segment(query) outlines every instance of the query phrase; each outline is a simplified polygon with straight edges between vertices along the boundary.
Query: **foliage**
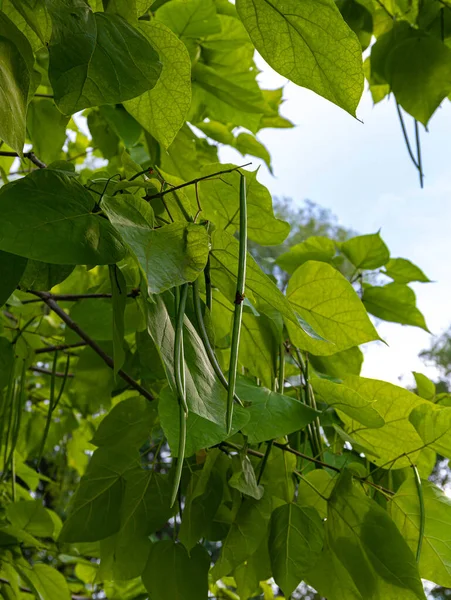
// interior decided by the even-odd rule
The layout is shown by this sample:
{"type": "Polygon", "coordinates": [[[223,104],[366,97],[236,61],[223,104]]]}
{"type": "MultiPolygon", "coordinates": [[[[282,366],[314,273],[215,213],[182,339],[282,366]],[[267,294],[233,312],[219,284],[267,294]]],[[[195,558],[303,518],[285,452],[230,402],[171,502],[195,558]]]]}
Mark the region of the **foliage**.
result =
{"type": "Polygon", "coordinates": [[[393,91],[399,104],[423,125],[451,90],[447,40],[448,7],[432,0],[419,4],[317,0],[303,2],[200,0],[89,0],[2,0],[0,16],[0,172],[4,184],[0,191],[0,445],[0,594],[5,598],[185,599],[274,597],[273,581],[288,597],[303,580],[331,600],[424,599],[421,576],[447,586],[451,578],[448,529],[436,527],[436,519],[449,524],[449,503],[434,485],[414,479],[413,464],[427,481],[438,453],[449,456],[449,408],[419,376],[418,395],[385,382],[361,378],[362,345],[380,339],[371,317],[428,329],[409,283],[429,279],[407,259],[392,257],[379,233],[360,236],[307,215],[302,228],[291,230],[253,170],[217,162],[218,142],[270,162],[270,155],[255,135],[265,127],[292,127],[279,113],[283,90],[261,90],[253,57],[257,49],[274,69],[355,115],[363,87],[362,49],[376,36],[366,72],[375,101],[393,91]],[[270,277],[269,255],[278,267],[270,277]]]}

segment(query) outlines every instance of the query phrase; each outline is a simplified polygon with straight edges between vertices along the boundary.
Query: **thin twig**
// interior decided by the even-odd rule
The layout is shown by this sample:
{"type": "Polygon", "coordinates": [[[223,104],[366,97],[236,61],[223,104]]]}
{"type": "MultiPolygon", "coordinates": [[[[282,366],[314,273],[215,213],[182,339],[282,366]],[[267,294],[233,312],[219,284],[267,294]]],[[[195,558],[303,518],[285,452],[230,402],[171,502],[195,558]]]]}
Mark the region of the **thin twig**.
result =
{"type": "MultiPolygon", "coordinates": [[[[40,160],[32,151],[23,153],[24,158],[28,159],[39,168],[45,168],[48,166],[40,160]]],[[[15,157],[13,158],[19,157],[19,154],[15,152],[11,151],[0,151],[0,156],[11,157],[15,157]]]]}
{"type": "Polygon", "coordinates": [[[171,193],[179,190],[190,185],[196,185],[200,182],[217,176],[218,175],[229,173],[245,167],[250,165],[253,163],[248,163],[243,165],[234,167],[230,169],[221,171],[208,175],[201,177],[195,179],[161,191],[159,193],[144,197],[147,201],[155,198],[160,198],[169,193],[171,193]]]}
{"type": "MultiPolygon", "coordinates": [[[[112,358],[84,331],[78,325],[57,303],[50,293],[42,292],[38,292],[29,292],[38,296],[46,303],[48,307],[56,313],[67,326],[71,329],[93,349],[111,369],[114,369],[114,362],[112,358]]],[[[154,396],[149,391],[144,388],[128,374],[121,369],[117,372],[122,379],[128,383],[132,388],[136,390],[144,397],[150,401],[154,400],[154,396]]]]}
{"type": "MultiPolygon", "coordinates": [[[[52,375],[53,371],[49,369],[43,367],[35,366],[31,366],[27,369],[30,371],[39,373],[47,375],[52,375]]],[[[64,378],[66,377],[66,374],[62,372],[55,372],[54,375],[55,377],[64,378]]],[[[73,378],[75,374],[71,373],[68,373],[67,376],[69,378],[73,378]]]]}
{"type": "Polygon", "coordinates": [[[83,347],[87,345],[85,341],[81,342],[77,342],[69,344],[63,344],[65,343],[54,345],[50,345],[45,347],[39,348],[35,350],[35,354],[52,353],[52,352],[63,351],[74,348],[83,347]]]}
{"type": "MultiPolygon", "coordinates": [[[[112,293],[98,293],[76,294],[53,294],[45,292],[40,292],[33,290],[27,290],[28,293],[33,294],[45,294],[56,301],[77,301],[81,299],[112,299],[112,293]]],[[[45,301],[44,298],[38,297],[40,298],[26,300],[22,301],[22,304],[27,304],[40,302],[45,301]]],[[[128,292],[127,297],[136,298],[140,293],[140,289],[133,289],[129,294],[128,292]]]]}

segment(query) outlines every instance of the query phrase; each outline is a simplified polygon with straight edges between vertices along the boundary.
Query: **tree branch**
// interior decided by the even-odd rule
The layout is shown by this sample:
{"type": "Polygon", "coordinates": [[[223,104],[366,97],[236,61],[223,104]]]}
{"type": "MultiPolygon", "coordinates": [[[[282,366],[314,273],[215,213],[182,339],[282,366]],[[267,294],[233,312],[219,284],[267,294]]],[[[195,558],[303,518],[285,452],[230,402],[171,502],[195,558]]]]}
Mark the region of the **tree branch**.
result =
{"type": "MultiPolygon", "coordinates": [[[[66,377],[66,374],[61,372],[57,372],[53,373],[53,371],[52,370],[37,366],[31,366],[27,369],[30,371],[44,374],[48,375],[52,375],[54,374],[56,378],[57,377],[63,378],[66,377]]],[[[71,378],[75,377],[73,373],[69,373],[68,372],[67,377],[71,378]]]]}
{"type": "Polygon", "coordinates": [[[146,196],[145,199],[149,200],[162,197],[167,194],[178,191],[178,190],[191,185],[196,185],[200,182],[220,175],[230,173],[235,171],[241,168],[251,165],[253,163],[248,163],[243,165],[234,167],[229,169],[210,174],[184,183],[164,190],[156,194],[150,196],[146,196]]]}
{"type": "MultiPolygon", "coordinates": [[[[60,307],[52,296],[52,295],[46,292],[29,291],[40,298],[46,303],[48,307],[56,313],[67,326],[71,329],[93,349],[111,369],[114,369],[114,361],[86,332],[81,329],[75,321],[60,307]]],[[[136,390],[144,397],[150,401],[154,400],[154,396],[144,388],[128,374],[121,369],[117,372],[122,379],[128,383],[132,388],[136,390]]]]}
{"type": "MultiPolygon", "coordinates": [[[[23,153],[23,156],[28,159],[33,163],[39,168],[45,168],[48,166],[38,158],[32,151],[23,153]]],[[[0,156],[13,157],[19,157],[18,153],[11,151],[0,151],[0,156]]]]}
{"type": "MultiPolygon", "coordinates": [[[[109,293],[98,293],[76,294],[52,294],[45,292],[40,292],[33,290],[27,290],[27,293],[34,294],[44,294],[48,297],[53,299],[56,301],[77,301],[81,299],[111,299],[113,294],[109,293]]],[[[22,301],[22,304],[27,304],[45,301],[43,297],[38,297],[40,298],[26,300],[22,301]]],[[[140,289],[133,289],[129,294],[128,292],[127,297],[136,298],[140,293],[140,289]]]]}
{"type": "Polygon", "coordinates": [[[48,353],[67,350],[72,348],[83,347],[87,345],[83,340],[82,342],[78,342],[70,344],[64,344],[64,343],[56,345],[50,345],[45,347],[39,348],[35,350],[35,354],[39,354],[48,353]]]}

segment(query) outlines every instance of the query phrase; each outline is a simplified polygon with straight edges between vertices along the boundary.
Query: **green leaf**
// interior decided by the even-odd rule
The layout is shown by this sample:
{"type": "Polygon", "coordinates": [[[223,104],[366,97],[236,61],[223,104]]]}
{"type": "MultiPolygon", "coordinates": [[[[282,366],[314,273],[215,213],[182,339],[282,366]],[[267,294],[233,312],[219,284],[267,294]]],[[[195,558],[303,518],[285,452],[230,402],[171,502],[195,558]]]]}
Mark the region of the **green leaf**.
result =
{"type": "MultiPolygon", "coordinates": [[[[142,134],[142,127],[124,107],[123,105],[119,104],[117,105],[104,105],[99,108],[100,113],[104,118],[109,126],[114,132],[124,143],[127,148],[131,148],[137,144],[142,134]]],[[[136,172],[141,171],[141,168],[137,168],[136,172]]],[[[123,157],[128,156],[124,152],[123,157]]]]}
{"type": "Polygon", "coordinates": [[[6,252],[0,251],[0,274],[1,278],[0,299],[0,307],[4,305],[12,294],[16,289],[25,271],[27,264],[27,260],[20,256],[6,252]]]}
{"type": "MultiPolygon", "coordinates": [[[[436,485],[426,480],[422,480],[422,490],[425,516],[424,533],[419,565],[420,574],[422,578],[427,579],[447,588],[451,588],[451,566],[449,560],[451,548],[451,500],[436,485]]],[[[389,504],[390,514],[412,551],[416,553],[420,532],[420,510],[417,486],[413,477],[409,477],[401,486],[389,504]]]]}
{"type": "Polygon", "coordinates": [[[409,419],[415,428],[425,445],[429,446],[442,456],[451,457],[451,407],[436,405],[431,402],[422,401],[422,403],[414,406],[410,414],[409,419]]]}
{"type": "Polygon", "coordinates": [[[157,53],[145,37],[139,31],[118,15],[92,12],[83,0],[50,0],[49,9],[53,24],[52,35],[49,46],[50,63],[49,68],[49,76],[54,92],[56,105],[65,114],[71,114],[88,107],[106,104],[115,104],[135,97],[154,87],[158,80],[161,70],[161,64],[157,53]]]}
{"type": "Polygon", "coordinates": [[[124,256],[124,247],[118,235],[108,221],[93,213],[95,203],[90,193],[73,177],[62,172],[45,169],[38,169],[26,177],[3,186],[0,191],[0,208],[2,215],[0,226],[0,249],[25,257],[55,264],[109,264],[117,262],[124,256]]]}
{"type": "Polygon", "coordinates": [[[363,75],[360,43],[355,35],[345,23],[335,3],[331,0],[308,0],[300,3],[295,0],[282,1],[278,0],[237,0],[237,10],[257,50],[275,71],[297,84],[312,90],[354,115],[363,90],[363,75]]]}
{"type": "Polygon", "coordinates": [[[237,490],[243,494],[258,500],[262,498],[264,491],[263,487],[257,484],[257,481],[252,463],[247,455],[241,455],[243,456],[233,458],[233,467],[234,471],[228,482],[229,486],[237,490]]]}
{"type": "Polygon", "coordinates": [[[71,594],[66,580],[64,575],[49,565],[41,563],[35,563],[31,569],[20,571],[22,575],[26,577],[35,591],[38,597],[43,600],[71,600],[71,594]]]}
{"type": "Polygon", "coordinates": [[[310,355],[309,359],[315,370],[335,378],[340,378],[347,374],[355,375],[359,375],[363,364],[363,352],[357,347],[352,347],[347,350],[328,356],[319,356],[310,355]]]}
{"type": "Polygon", "coordinates": [[[118,403],[106,416],[101,422],[90,443],[100,447],[109,446],[114,446],[119,442],[129,447],[139,449],[149,437],[157,417],[156,410],[149,401],[140,396],[128,398],[118,403]]]}
{"type": "MultiPolygon", "coordinates": [[[[24,20],[25,26],[23,30],[22,30],[28,38],[29,27],[36,35],[40,42],[39,47],[44,46],[49,40],[51,33],[51,21],[46,8],[45,2],[33,0],[11,0],[15,8],[20,14],[24,20]]],[[[39,48],[33,47],[33,51],[39,48]]]]}
{"type": "Polygon", "coordinates": [[[340,249],[350,261],[357,269],[372,270],[383,266],[389,261],[390,255],[388,248],[381,238],[379,233],[359,236],[347,240],[340,245],[340,249]]]}
{"type": "Polygon", "coordinates": [[[235,519],[230,528],[226,538],[223,543],[220,556],[211,572],[212,579],[215,581],[224,576],[230,574],[235,567],[241,564],[257,550],[260,544],[266,538],[271,511],[271,499],[265,494],[261,500],[248,499],[244,500],[239,509],[235,519]]]}
{"type": "Polygon", "coordinates": [[[310,381],[314,390],[325,403],[333,407],[340,412],[344,412],[348,416],[369,428],[378,428],[384,426],[384,420],[374,406],[374,401],[369,401],[365,398],[361,396],[354,390],[342,384],[338,384],[328,380],[315,378],[310,381]]]}
{"type": "Polygon", "coordinates": [[[317,261],[321,261],[329,263],[336,253],[335,244],[331,239],[321,236],[313,236],[308,238],[304,241],[291,247],[288,251],[281,254],[276,260],[276,264],[288,273],[292,275],[297,268],[306,262],[312,260],[317,261]]]}
{"type": "Polygon", "coordinates": [[[244,156],[249,155],[261,158],[266,164],[272,174],[271,157],[265,146],[253,135],[246,133],[240,133],[235,140],[235,148],[244,156]]]}
{"type": "Polygon", "coordinates": [[[287,325],[293,343],[305,350],[317,355],[329,355],[379,338],[358,296],[350,284],[343,275],[330,265],[323,262],[309,261],[296,270],[289,282],[287,289],[287,297],[297,313],[313,327],[315,331],[328,342],[314,339],[301,330],[293,328],[291,323],[287,325]]]}
{"type": "Polygon", "coordinates": [[[117,134],[104,115],[100,110],[95,109],[90,111],[87,118],[87,122],[92,139],[92,143],[102,154],[105,159],[110,160],[119,154],[120,150],[120,140],[117,134]]]}
{"type": "Polygon", "coordinates": [[[114,368],[115,377],[125,362],[124,337],[125,326],[124,323],[124,316],[127,300],[127,288],[125,278],[120,269],[115,265],[109,268],[110,281],[112,293],[113,321],[112,325],[113,333],[113,346],[114,368]]]}
{"type": "Polygon", "coordinates": [[[149,593],[149,600],[208,600],[208,572],[210,564],[210,556],[203,546],[198,545],[193,548],[189,554],[182,545],[169,540],[156,542],[152,547],[145,571],[142,577],[144,585],[149,593]]]}
{"type": "Polygon", "coordinates": [[[120,510],[123,498],[124,478],[127,472],[138,465],[138,452],[129,450],[126,446],[120,444],[114,447],[99,448],[93,455],[87,469],[71,502],[69,516],[65,522],[59,537],[60,542],[89,542],[101,540],[114,534],[120,529],[121,523],[120,510]]]}
{"type": "Polygon", "coordinates": [[[119,532],[111,538],[102,541],[101,548],[106,550],[112,563],[112,572],[114,580],[125,580],[140,576],[144,571],[152,544],[148,536],[162,528],[173,514],[174,510],[170,508],[171,494],[171,484],[167,476],[148,470],[136,469],[127,474],[125,489],[121,512],[121,524],[119,532]]]}
{"type": "Polygon", "coordinates": [[[429,332],[423,315],[416,306],[416,297],[414,291],[406,285],[394,282],[383,286],[365,286],[362,300],[368,312],[383,320],[393,322],[419,327],[429,332]]]}
{"type": "Polygon", "coordinates": [[[33,145],[33,150],[38,157],[45,163],[49,164],[61,158],[62,154],[62,148],[66,139],[66,128],[69,121],[69,117],[62,115],[55,105],[53,101],[48,99],[34,99],[30,104],[28,108],[27,123],[27,128],[30,139],[33,145]]]}
{"type": "MultiPolygon", "coordinates": [[[[211,275],[213,284],[219,288],[229,302],[234,302],[236,293],[236,283],[239,245],[237,239],[226,231],[215,230],[212,235],[211,266],[211,275]]],[[[287,319],[298,325],[298,320],[288,300],[269,277],[265,275],[253,258],[248,253],[246,272],[246,295],[254,300],[259,311],[266,312],[270,317],[274,310],[278,311],[287,319]]]]}
{"type": "MultiPolygon", "coordinates": [[[[194,405],[195,413],[188,395],[188,404],[190,408],[187,420],[187,427],[185,453],[186,457],[191,456],[200,450],[211,447],[231,437],[243,428],[249,420],[249,412],[239,406],[235,406],[233,416],[231,434],[227,433],[225,426],[225,403],[222,392],[220,398],[202,396],[203,400],[211,405],[216,399],[215,413],[208,418],[199,415],[200,409],[194,405]]],[[[165,388],[160,394],[159,413],[161,424],[168,441],[173,456],[178,456],[179,427],[179,404],[176,394],[169,388],[165,388]]],[[[201,412],[206,412],[204,407],[201,412]]]]}
{"type": "Polygon", "coordinates": [[[346,431],[360,444],[376,449],[378,457],[370,456],[371,461],[380,466],[385,465],[393,469],[399,469],[410,465],[411,461],[415,462],[424,443],[409,421],[409,415],[414,407],[424,404],[433,407],[432,403],[426,401],[411,392],[387,382],[353,376],[347,376],[342,380],[345,386],[355,391],[375,409],[385,421],[384,425],[376,429],[363,427],[361,423],[354,420],[342,413],[340,417],[345,424],[346,431]]]}
{"type": "Polygon", "coordinates": [[[68,265],[54,265],[38,261],[28,260],[26,267],[20,282],[20,287],[23,289],[50,290],[63,281],[71,274],[74,269],[74,266],[68,265]]]}
{"type": "MultiPolygon", "coordinates": [[[[241,169],[239,171],[224,174],[219,178],[214,177],[199,183],[199,197],[202,208],[202,216],[214,222],[218,228],[224,229],[231,226],[230,232],[239,228],[239,193],[240,171],[246,176],[246,186],[248,217],[248,237],[262,245],[274,245],[282,243],[289,233],[290,229],[288,223],[278,219],[274,216],[271,197],[268,189],[257,181],[257,171],[251,172],[241,169]]],[[[201,176],[211,175],[233,167],[234,165],[217,163],[204,166],[201,170],[201,176]]]]}
{"type": "Polygon", "coordinates": [[[314,507],[323,520],[327,517],[327,500],[330,496],[336,483],[335,479],[336,475],[333,477],[329,472],[324,469],[316,469],[308,473],[300,480],[298,489],[297,504],[302,507],[314,507]]]}
{"type": "Polygon", "coordinates": [[[326,525],[328,537],[331,548],[348,572],[363,598],[384,598],[384,600],[404,600],[425,599],[423,588],[416,564],[414,555],[394,523],[383,508],[365,494],[360,484],[355,484],[349,472],[345,471],[339,479],[329,500],[326,525]]]}
{"type": "Polygon", "coordinates": [[[199,38],[221,32],[221,27],[220,22],[216,13],[216,8],[213,0],[174,0],[164,4],[156,11],[156,19],[162,22],[174,32],[178,37],[187,38],[199,38]]]}
{"type": "Polygon", "coordinates": [[[316,562],[323,547],[324,529],[320,516],[314,508],[308,507],[302,507],[291,503],[280,506],[274,510],[271,516],[269,544],[269,550],[273,575],[276,582],[282,589],[286,596],[290,596],[300,583],[306,573],[316,562]]]}
{"type": "Polygon", "coordinates": [[[170,288],[195,280],[205,267],[207,261],[209,249],[209,241],[207,232],[204,226],[192,223],[175,222],[153,230],[149,222],[151,215],[151,210],[145,201],[130,194],[123,194],[115,196],[106,196],[102,201],[102,206],[113,224],[135,255],[147,276],[150,293],[160,293],[170,288]]]}
{"type": "Polygon", "coordinates": [[[218,449],[214,449],[208,452],[207,458],[201,472],[192,474],[186,498],[182,521],[179,532],[179,539],[189,552],[201,538],[206,536],[207,531],[211,525],[223,497],[223,483],[224,471],[228,469],[230,460],[218,449]]]}
{"type": "Polygon", "coordinates": [[[242,431],[248,438],[249,443],[253,444],[284,436],[304,428],[320,414],[294,398],[277,393],[263,387],[259,387],[244,379],[239,379],[236,388],[240,400],[253,403],[246,410],[250,413],[250,418],[242,431]]]}
{"type": "Polygon", "coordinates": [[[389,260],[385,267],[385,274],[390,277],[396,282],[402,284],[406,284],[413,281],[426,282],[424,283],[430,282],[429,278],[425,275],[421,269],[407,259],[399,258],[395,258],[389,260]]]}
{"type": "Polygon", "coordinates": [[[25,530],[31,535],[38,537],[53,537],[55,530],[55,523],[50,512],[42,505],[41,501],[25,501],[13,502],[7,506],[6,513],[8,519],[14,527],[25,530]]]}
{"type": "Polygon", "coordinates": [[[413,372],[417,388],[417,392],[419,396],[427,400],[431,400],[435,397],[436,393],[436,387],[434,383],[427,377],[423,374],[418,372],[413,372]]]}
{"type": "MultiPolygon", "coordinates": [[[[297,462],[296,456],[291,453],[287,452],[276,446],[272,446],[261,480],[265,490],[265,494],[281,499],[285,502],[291,502],[294,496],[295,486],[294,471],[296,470],[297,462]]],[[[259,467],[261,470],[261,462],[259,467]]]]}
{"type": "MultiPolygon", "coordinates": [[[[159,22],[158,16],[161,11],[157,11],[157,18],[148,23],[141,21],[139,25],[140,30],[158,52],[163,65],[160,77],[154,88],[140,96],[124,103],[126,109],[165,149],[170,146],[176,135],[184,123],[191,103],[191,64],[188,52],[184,44],[164,24],[159,22]]],[[[177,3],[186,8],[187,2],[177,3]]],[[[166,4],[172,6],[173,2],[166,4]]]]}
{"type": "Polygon", "coordinates": [[[34,59],[31,47],[27,39],[16,26],[2,11],[0,17],[0,58],[2,65],[0,73],[0,137],[9,146],[21,156],[26,134],[26,119],[28,99],[32,77],[34,59]]]}
{"type": "Polygon", "coordinates": [[[426,126],[432,116],[441,103],[451,92],[451,49],[434,37],[425,35],[420,31],[411,30],[411,35],[406,39],[395,45],[387,57],[385,65],[385,74],[398,103],[411,115],[426,126]]]}

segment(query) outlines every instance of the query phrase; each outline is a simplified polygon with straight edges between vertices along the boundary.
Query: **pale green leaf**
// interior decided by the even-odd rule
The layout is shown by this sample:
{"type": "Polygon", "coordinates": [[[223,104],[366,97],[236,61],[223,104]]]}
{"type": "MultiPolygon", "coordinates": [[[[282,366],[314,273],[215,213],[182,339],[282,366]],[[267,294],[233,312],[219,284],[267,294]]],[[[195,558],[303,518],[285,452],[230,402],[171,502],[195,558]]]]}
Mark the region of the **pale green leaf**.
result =
{"type": "Polygon", "coordinates": [[[249,155],[261,158],[266,164],[272,174],[271,157],[266,147],[253,135],[246,133],[240,133],[235,140],[235,148],[244,156],[249,155]]]}
{"type": "Polygon", "coordinates": [[[365,286],[362,300],[368,312],[383,320],[393,322],[419,327],[429,332],[423,315],[416,306],[416,297],[414,291],[406,285],[394,282],[383,286],[365,286]]]}
{"type": "Polygon", "coordinates": [[[415,281],[424,282],[426,283],[430,281],[420,268],[407,259],[401,258],[393,258],[388,261],[385,266],[385,274],[392,278],[392,279],[398,283],[405,284],[415,281]]]}
{"type": "Polygon", "coordinates": [[[228,485],[245,495],[258,500],[262,498],[264,491],[263,486],[257,484],[257,480],[253,466],[248,456],[243,454],[242,456],[233,457],[232,462],[233,460],[232,466],[234,471],[228,482],[228,485]]]}
{"type": "Polygon", "coordinates": [[[418,395],[424,399],[431,400],[435,397],[436,393],[436,386],[428,377],[421,373],[417,372],[413,372],[416,384],[417,390],[418,395]]]}
{"type": "MultiPolygon", "coordinates": [[[[451,566],[449,558],[451,550],[451,500],[436,485],[424,479],[421,484],[424,503],[425,525],[419,565],[420,573],[422,577],[446,588],[451,588],[451,566]]],[[[390,514],[413,552],[417,551],[420,529],[420,508],[417,485],[412,475],[405,481],[389,503],[390,514]]]]}
{"type": "Polygon", "coordinates": [[[359,236],[347,240],[340,245],[340,249],[355,267],[357,269],[372,270],[383,266],[389,261],[390,255],[388,248],[381,238],[379,233],[359,236]]]}
{"type": "Polygon", "coordinates": [[[275,71],[297,84],[312,90],[354,115],[363,90],[363,77],[361,47],[357,37],[345,23],[335,3],[331,0],[308,0],[301,2],[294,0],[237,0],[237,10],[257,50],[275,71]]]}
{"type": "Polygon", "coordinates": [[[363,364],[363,352],[357,347],[352,347],[347,350],[328,356],[319,356],[309,355],[310,362],[315,370],[335,378],[340,378],[347,374],[355,375],[359,375],[363,364]]]}
{"type": "Polygon", "coordinates": [[[414,406],[409,418],[424,443],[441,455],[447,457],[451,457],[451,408],[446,406],[442,406],[426,401],[422,401],[421,404],[414,406]]]}
{"type": "Polygon", "coordinates": [[[34,99],[30,104],[28,108],[27,123],[27,128],[30,139],[33,145],[33,151],[43,162],[48,164],[61,158],[62,154],[62,148],[66,139],[66,128],[69,121],[69,117],[62,115],[52,100],[44,99],[34,99]]]}
{"type": "Polygon", "coordinates": [[[211,0],[173,0],[164,4],[156,11],[156,19],[162,22],[181,38],[198,38],[213,34],[220,32],[221,28],[220,22],[216,13],[215,3],[211,0]]]}
{"type": "Polygon", "coordinates": [[[191,62],[185,46],[163,23],[156,19],[148,23],[141,21],[139,25],[140,30],[158,52],[163,66],[160,77],[154,88],[140,96],[124,103],[127,110],[148,132],[166,148],[170,145],[185,121],[191,100],[191,62]]]}
{"type": "Polygon", "coordinates": [[[313,236],[308,238],[304,241],[291,247],[288,251],[283,253],[276,259],[276,263],[289,274],[293,274],[298,267],[310,260],[327,262],[329,263],[336,253],[335,244],[331,239],[321,236],[313,236]]]}
{"type": "Polygon", "coordinates": [[[55,530],[55,523],[50,512],[43,506],[41,501],[37,500],[31,500],[29,501],[20,501],[11,503],[7,507],[6,513],[7,517],[13,526],[24,530],[30,534],[37,537],[53,537],[55,530]]]}
{"type": "Polygon", "coordinates": [[[299,329],[294,328],[288,323],[289,333],[294,344],[307,351],[317,355],[329,355],[379,338],[358,296],[350,284],[341,273],[327,263],[314,261],[308,261],[296,270],[289,282],[287,289],[287,297],[296,312],[313,327],[315,331],[327,341],[320,341],[309,336],[299,329]]]}

